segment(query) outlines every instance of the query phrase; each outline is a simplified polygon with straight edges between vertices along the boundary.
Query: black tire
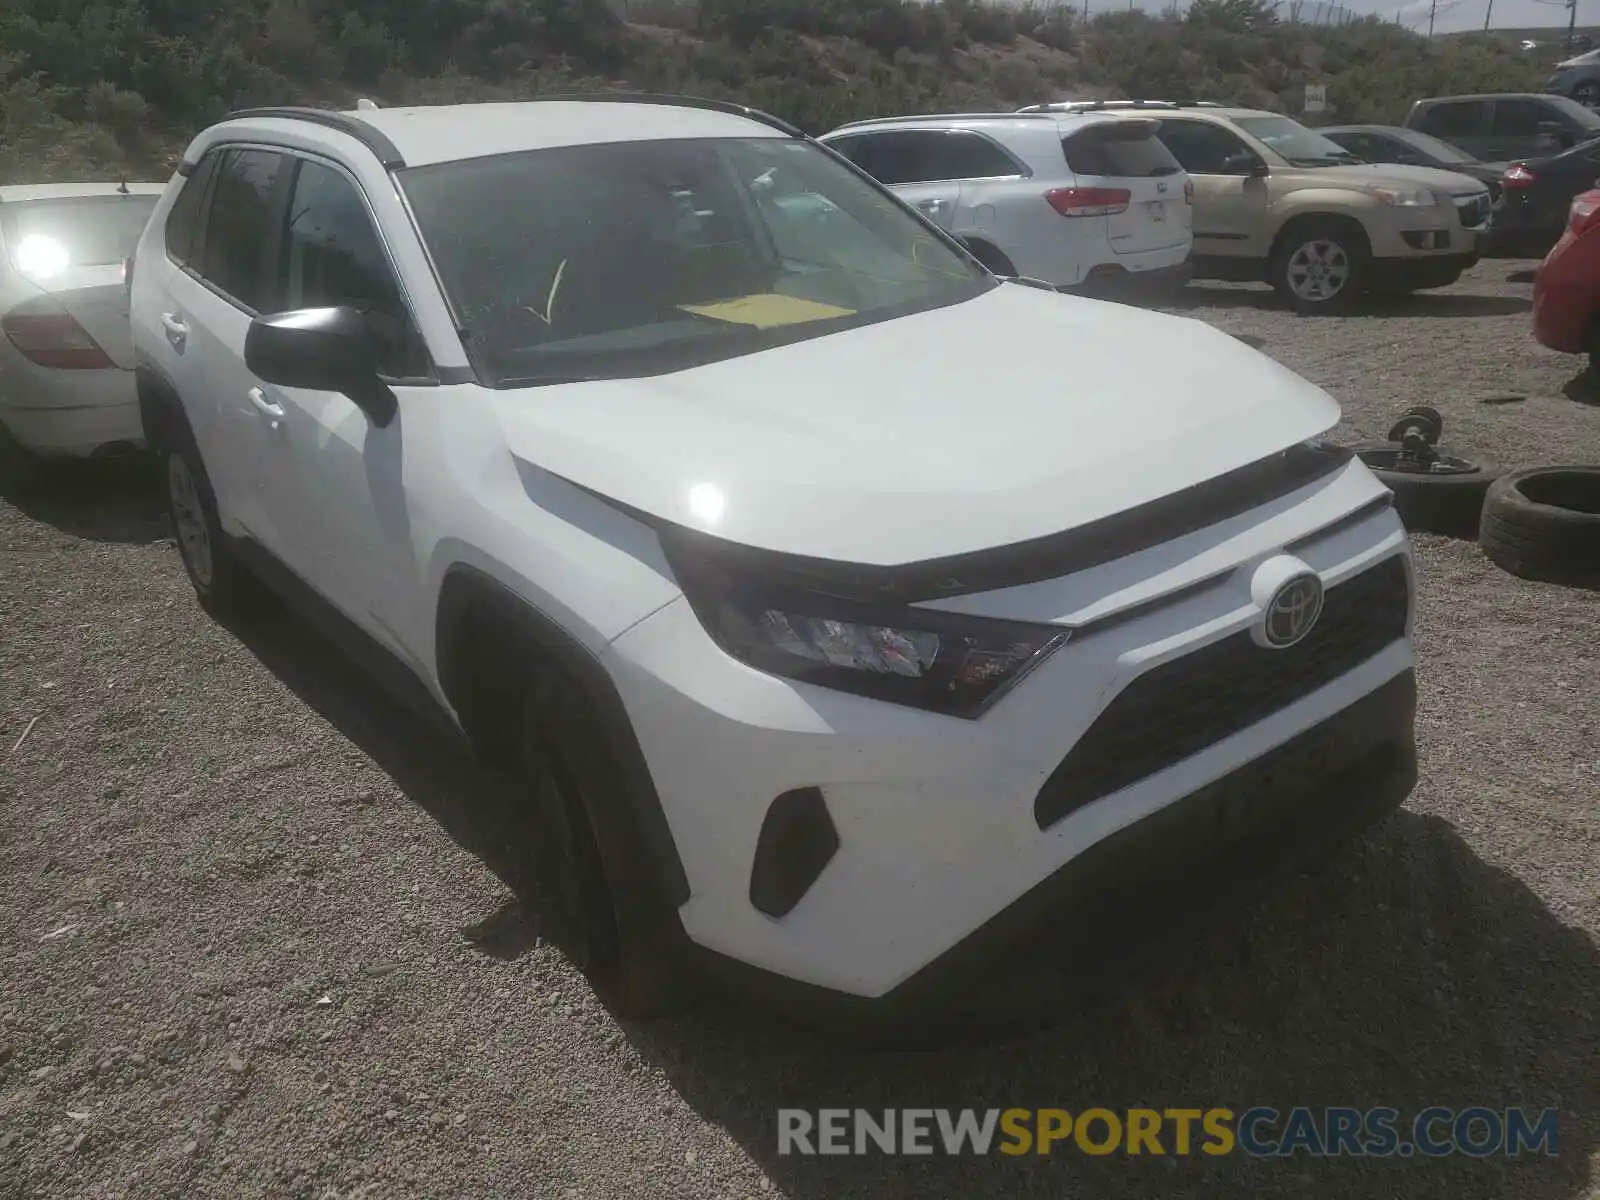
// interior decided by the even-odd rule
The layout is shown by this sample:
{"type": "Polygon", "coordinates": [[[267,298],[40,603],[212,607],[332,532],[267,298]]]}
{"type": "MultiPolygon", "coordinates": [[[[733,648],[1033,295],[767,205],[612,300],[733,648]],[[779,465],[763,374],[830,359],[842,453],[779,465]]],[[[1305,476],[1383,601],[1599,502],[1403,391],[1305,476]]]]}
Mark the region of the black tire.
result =
{"type": "Polygon", "coordinates": [[[1386,464],[1404,448],[1391,440],[1356,443],[1353,448],[1378,478],[1393,492],[1395,510],[1408,530],[1467,539],[1477,537],[1486,494],[1502,473],[1498,467],[1482,460],[1472,460],[1446,446],[1434,447],[1439,454],[1449,459],[1470,462],[1474,469],[1467,473],[1445,474],[1424,474],[1391,469],[1386,464]]]}
{"type": "Polygon", "coordinates": [[[1507,572],[1525,579],[1593,586],[1600,583],[1600,466],[1556,466],[1504,475],[1488,490],[1478,542],[1488,558],[1507,572]]]}
{"type": "Polygon", "coordinates": [[[1269,281],[1295,311],[1310,314],[1347,312],[1358,304],[1366,288],[1367,265],[1370,253],[1365,237],[1356,227],[1341,222],[1316,220],[1303,222],[1292,227],[1282,238],[1269,265],[1269,281]],[[1308,294],[1314,275],[1319,278],[1326,295],[1319,297],[1308,294]],[[1336,280],[1339,284],[1335,290],[1328,290],[1336,280]]]}
{"type": "Polygon", "coordinates": [[[172,536],[200,606],[219,618],[239,613],[255,606],[265,591],[263,586],[239,560],[231,540],[219,526],[214,493],[201,456],[186,425],[178,424],[167,427],[155,448],[166,491],[172,536]],[[185,477],[189,484],[189,501],[182,501],[179,496],[185,477]],[[197,538],[204,532],[204,554],[197,538]]]}
{"type": "Polygon", "coordinates": [[[618,1016],[645,1020],[675,1011],[687,1003],[693,988],[676,939],[666,927],[670,909],[658,901],[645,881],[652,877],[636,832],[596,818],[594,797],[623,787],[603,727],[585,705],[579,685],[565,672],[542,661],[530,670],[532,678],[523,706],[522,775],[532,820],[530,855],[554,941],[584,974],[604,1004],[618,1016]]]}
{"type": "Polygon", "coordinates": [[[15,496],[25,495],[40,490],[49,479],[49,464],[23,447],[4,426],[0,423],[0,490],[15,496]]]}

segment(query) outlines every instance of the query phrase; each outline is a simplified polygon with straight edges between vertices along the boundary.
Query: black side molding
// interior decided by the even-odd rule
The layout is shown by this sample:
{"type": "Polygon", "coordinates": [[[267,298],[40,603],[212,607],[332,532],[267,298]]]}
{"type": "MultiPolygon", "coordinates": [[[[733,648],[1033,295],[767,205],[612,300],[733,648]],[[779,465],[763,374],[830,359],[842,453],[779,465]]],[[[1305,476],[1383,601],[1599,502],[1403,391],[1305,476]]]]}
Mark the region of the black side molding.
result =
{"type": "Polygon", "coordinates": [[[253,118],[297,120],[315,124],[344,133],[358,140],[373,152],[387,170],[403,169],[407,164],[398,149],[386,135],[364,120],[339,111],[297,106],[253,107],[228,113],[228,120],[253,118]]]}
{"type": "Polygon", "coordinates": [[[437,676],[447,695],[454,697],[463,667],[456,652],[457,641],[448,634],[469,614],[473,604],[485,604],[530,638],[535,646],[558,662],[580,685],[602,723],[611,749],[617,756],[625,795],[599,795],[592,799],[621,809],[606,816],[636,828],[654,868],[656,889],[675,922],[677,908],[690,898],[690,884],[647,764],[624,705],[608,673],[592,652],[545,614],[537,610],[495,578],[469,565],[457,564],[448,570],[441,588],[436,626],[438,631],[437,676]]]}

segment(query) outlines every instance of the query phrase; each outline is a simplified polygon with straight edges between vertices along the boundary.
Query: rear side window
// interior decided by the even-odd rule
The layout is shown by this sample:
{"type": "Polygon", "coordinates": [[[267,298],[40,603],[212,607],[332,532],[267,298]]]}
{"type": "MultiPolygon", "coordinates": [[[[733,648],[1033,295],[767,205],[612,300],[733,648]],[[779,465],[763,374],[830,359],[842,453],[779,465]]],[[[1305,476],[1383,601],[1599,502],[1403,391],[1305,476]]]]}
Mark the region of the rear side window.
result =
{"type": "Polygon", "coordinates": [[[58,198],[14,203],[0,207],[0,236],[15,267],[34,277],[51,275],[70,267],[105,266],[122,263],[133,250],[159,198],[153,194],[58,198]]]}
{"type": "Polygon", "coordinates": [[[170,258],[181,265],[189,265],[196,251],[205,196],[221,156],[220,151],[211,151],[204,155],[184,183],[168,214],[164,229],[166,250],[170,258]]]}
{"type": "Polygon", "coordinates": [[[1160,139],[1183,168],[1193,174],[1226,174],[1226,161],[1233,156],[1250,150],[1243,140],[1229,130],[1216,125],[1197,121],[1166,119],[1160,125],[1160,139]]]}
{"type": "Polygon", "coordinates": [[[268,267],[274,244],[279,211],[278,184],[286,161],[280,153],[250,149],[231,149],[224,153],[211,194],[198,266],[199,274],[217,289],[251,311],[265,311],[269,306],[268,267]]]}
{"type": "Polygon", "coordinates": [[[1014,177],[1026,173],[1004,150],[984,136],[973,132],[956,130],[906,130],[858,135],[846,146],[835,145],[862,169],[884,184],[900,185],[973,179],[1014,177]]]}
{"type": "Polygon", "coordinates": [[[1469,136],[1485,133],[1487,129],[1487,106],[1484,101],[1441,103],[1425,111],[1419,124],[1424,131],[1447,140],[1453,136],[1469,136]]]}
{"type": "Polygon", "coordinates": [[[1180,173],[1182,168],[1176,158],[1154,134],[1156,125],[1146,122],[1103,122],[1063,139],[1062,146],[1068,167],[1076,174],[1105,177],[1144,178],[1180,173]]]}

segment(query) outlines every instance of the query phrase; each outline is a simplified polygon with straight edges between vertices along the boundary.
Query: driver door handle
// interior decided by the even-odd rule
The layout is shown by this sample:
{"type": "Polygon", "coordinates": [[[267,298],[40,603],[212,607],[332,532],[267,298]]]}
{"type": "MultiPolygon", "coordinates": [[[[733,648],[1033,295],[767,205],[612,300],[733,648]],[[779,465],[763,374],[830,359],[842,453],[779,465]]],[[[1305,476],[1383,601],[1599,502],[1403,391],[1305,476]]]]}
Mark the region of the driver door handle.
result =
{"type": "Polygon", "coordinates": [[[273,419],[273,427],[284,417],[285,411],[283,407],[269,400],[263,389],[259,387],[252,387],[247,394],[249,399],[258,411],[273,419]]]}
{"type": "Polygon", "coordinates": [[[185,345],[187,334],[187,325],[181,321],[175,313],[162,313],[160,320],[165,335],[174,349],[181,352],[185,345]]]}

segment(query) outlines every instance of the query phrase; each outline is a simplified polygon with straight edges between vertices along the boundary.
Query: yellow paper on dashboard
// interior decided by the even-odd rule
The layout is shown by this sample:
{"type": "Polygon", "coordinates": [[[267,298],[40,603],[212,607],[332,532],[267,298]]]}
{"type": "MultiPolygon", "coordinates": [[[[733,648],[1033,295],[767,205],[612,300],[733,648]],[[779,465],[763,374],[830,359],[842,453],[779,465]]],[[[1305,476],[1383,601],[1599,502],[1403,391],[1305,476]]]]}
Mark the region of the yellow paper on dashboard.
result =
{"type": "Polygon", "coordinates": [[[854,310],[781,294],[757,294],[709,304],[680,306],[684,311],[718,320],[765,329],[854,315],[854,310]]]}

